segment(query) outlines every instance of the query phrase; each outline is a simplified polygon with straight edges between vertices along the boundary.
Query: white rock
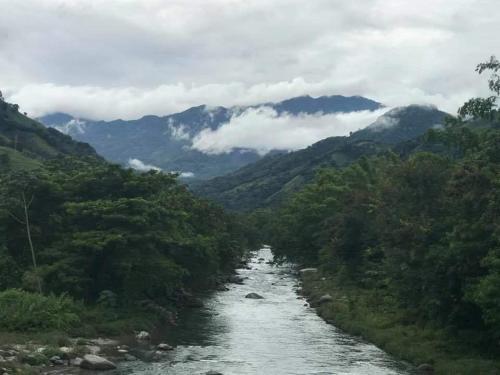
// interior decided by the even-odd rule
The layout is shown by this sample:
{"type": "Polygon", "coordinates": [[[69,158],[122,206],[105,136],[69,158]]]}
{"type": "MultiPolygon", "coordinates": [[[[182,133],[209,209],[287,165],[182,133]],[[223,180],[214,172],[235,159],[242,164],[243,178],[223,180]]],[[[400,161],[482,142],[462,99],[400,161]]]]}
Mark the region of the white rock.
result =
{"type": "Polygon", "coordinates": [[[140,341],[150,340],[150,335],[149,333],[145,331],[141,331],[136,335],[136,339],[140,341]]]}
{"type": "Polygon", "coordinates": [[[157,348],[158,350],[165,351],[173,350],[174,348],[171,346],[165,343],[162,343],[157,346],[157,348]]]}
{"type": "Polygon", "coordinates": [[[116,369],[116,365],[110,361],[104,358],[94,355],[88,354],[84,356],[84,357],[80,365],[81,368],[86,369],[92,370],[101,371],[116,369]]]}

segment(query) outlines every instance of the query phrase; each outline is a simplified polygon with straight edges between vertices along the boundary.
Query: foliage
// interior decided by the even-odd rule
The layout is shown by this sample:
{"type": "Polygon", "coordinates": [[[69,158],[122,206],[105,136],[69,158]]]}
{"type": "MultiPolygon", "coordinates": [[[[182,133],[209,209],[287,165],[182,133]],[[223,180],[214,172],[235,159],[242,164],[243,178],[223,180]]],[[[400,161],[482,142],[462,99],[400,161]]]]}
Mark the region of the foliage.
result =
{"type": "Polygon", "coordinates": [[[6,287],[26,284],[32,274],[31,258],[22,213],[23,206],[18,204],[21,192],[32,202],[29,208],[31,232],[45,292],[61,293],[66,292],[76,298],[92,302],[97,300],[103,291],[112,291],[121,304],[150,298],[164,304],[175,303],[175,292],[184,286],[205,285],[215,280],[219,274],[235,263],[244,251],[245,241],[244,229],[237,219],[227,215],[220,208],[196,198],[183,186],[178,183],[174,175],[152,172],[141,174],[93,159],[80,159],[61,157],[45,163],[44,170],[28,172],[13,171],[0,175],[0,200],[4,215],[0,215],[0,232],[4,237],[5,243],[0,260],[0,267],[10,267],[18,272],[0,280],[6,287]]]}
{"type": "MultiPolygon", "coordinates": [[[[460,114],[468,117],[449,121],[445,129],[432,131],[410,148],[418,152],[396,154],[392,153],[361,159],[347,168],[339,170],[324,170],[318,174],[313,182],[297,193],[281,208],[275,221],[272,242],[277,255],[308,264],[319,264],[324,271],[336,275],[342,283],[376,291],[383,291],[394,298],[412,322],[430,323],[455,333],[469,332],[469,340],[473,340],[486,351],[498,350],[500,334],[500,230],[498,217],[500,212],[500,133],[496,123],[497,109],[491,107],[478,111],[468,104],[460,109],[460,114]],[[446,152],[428,152],[440,144],[446,152]],[[489,126],[485,126],[484,120],[490,120],[489,126]]],[[[491,103],[496,101],[499,64],[493,57],[488,64],[478,66],[479,72],[490,69],[494,72],[489,84],[494,93],[491,103]]]]}
{"type": "Polygon", "coordinates": [[[79,307],[72,299],[64,295],[58,297],[53,295],[44,296],[15,289],[11,289],[0,293],[0,328],[10,331],[34,331],[55,329],[60,330],[65,330],[79,322],[79,307]]]}

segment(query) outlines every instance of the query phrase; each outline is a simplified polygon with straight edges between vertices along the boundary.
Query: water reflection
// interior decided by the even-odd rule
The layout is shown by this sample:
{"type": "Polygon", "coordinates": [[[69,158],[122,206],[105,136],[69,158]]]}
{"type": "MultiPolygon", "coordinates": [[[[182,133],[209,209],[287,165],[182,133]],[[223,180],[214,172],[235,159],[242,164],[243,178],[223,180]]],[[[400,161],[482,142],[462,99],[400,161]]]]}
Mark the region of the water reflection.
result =
{"type": "Polygon", "coordinates": [[[394,360],[376,347],[344,333],[322,321],[313,310],[303,305],[304,301],[297,298],[293,288],[297,281],[286,266],[274,267],[267,263],[272,257],[270,249],[263,249],[256,253],[251,264],[252,270],[239,270],[240,275],[247,278],[244,285],[231,285],[229,291],[213,293],[205,298],[205,308],[189,310],[183,315],[179,326],[165,334],[165,341],[177,346],[176,350],[172,352],[161,363],[150,363],[134,362],[121,364],[120,374],[202,374],[211,370],[220,372],[226,375],[235,374],[303,375],[308,374],[409,374],[405,365],[394,360]],[[261,300],[245,299],[245,294],[255,292],[266,298],[261,300]]]}

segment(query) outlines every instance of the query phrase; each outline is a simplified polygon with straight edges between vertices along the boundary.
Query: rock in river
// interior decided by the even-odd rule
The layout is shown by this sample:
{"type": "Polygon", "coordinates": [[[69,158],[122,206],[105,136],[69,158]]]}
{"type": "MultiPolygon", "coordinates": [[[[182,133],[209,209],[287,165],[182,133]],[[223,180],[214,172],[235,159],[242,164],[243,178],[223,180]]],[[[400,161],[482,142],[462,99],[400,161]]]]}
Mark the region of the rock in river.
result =
{"type": "Polygon", "coordinates": [[[145,341],[150,339],[150,335],[149,333],[145,331],[141,331],[136,335],[136,339],[140,341],[145,341]]]}
{"type": "Polygon", "coordinates": [[[245,298],[254,299],[262,299],[265,298],[260,295],[256,293],[250,293],[246,295],[245,298]]]}
{"type": "Polygon", "coordinates": [[[175,349],[171,346],[165,343],[162,343],[157,346],[157,349],[163,351],[168,351],[173,350],[175,349]]]}
{"type": "Polygon", "coordinates": [[[100,371],[111,370],[116,369],[116,365],[108,360],[102,357],[97,356],[88,354],[84,356],[83,360],[80,365],[81,368],[86,369],[100,371]]]}

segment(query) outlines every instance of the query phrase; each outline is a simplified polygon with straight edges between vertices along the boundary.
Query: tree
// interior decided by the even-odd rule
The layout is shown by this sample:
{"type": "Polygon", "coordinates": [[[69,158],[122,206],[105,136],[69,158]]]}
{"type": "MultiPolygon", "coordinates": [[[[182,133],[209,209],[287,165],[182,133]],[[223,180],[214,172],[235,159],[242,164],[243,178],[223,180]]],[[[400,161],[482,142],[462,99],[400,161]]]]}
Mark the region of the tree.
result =
{"type": "Polygon", "coordinates": [[[491,56],[489,61],[477,65],[476,70],[479,74],[481,74],[487,71],[491,72],[490,78],[488,80],[489,87],[493,95],[486,98],[473,98],[466,102],[458,111],[460,118],[472,117],[474,119],[482,119],[490,121],[498,120],[497,100],[500,94],[500,76],[498,73],[500,70],[500,63],[495,56],[491,56]]]}
{"type": "Polygon", "coordinates": [[[10,217],[20,224],[24,226],[29,247],[31,254],[31,258],[35,276],[38,292],[42,294],[42,285],[40,275],[38,269],[37,258],[33,241],[29,209],[35,198],[33,188],[36,184],[37,178],[33,175],[23,172],[13,172],[2,180],[2,188],[5,199],[2,205],[10,217]]]}

